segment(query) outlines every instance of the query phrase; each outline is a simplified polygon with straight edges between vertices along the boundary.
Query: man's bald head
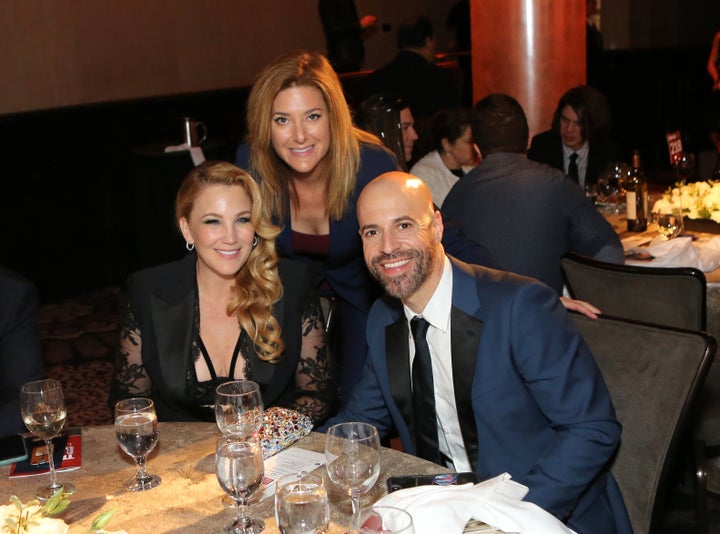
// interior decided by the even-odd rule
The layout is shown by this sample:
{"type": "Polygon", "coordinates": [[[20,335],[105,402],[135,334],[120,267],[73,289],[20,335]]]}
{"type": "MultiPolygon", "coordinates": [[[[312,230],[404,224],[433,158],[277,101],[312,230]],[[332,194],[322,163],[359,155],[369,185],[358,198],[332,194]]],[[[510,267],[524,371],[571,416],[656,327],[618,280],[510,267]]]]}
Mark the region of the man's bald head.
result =
{"type": "Polygon", "coordinates": [[[379,176],[368,184],[362,191],[357,204],[357,212],[365,259],[369,269],[391,295],[401,299],[413,310],[420,313],[434,291],[442,273],[442,260],[444,253],[441,243],[443,228],[440,212],[435,211],[431,194],[426,184],[417,177],[401,172],[390,172],[379,176]]]}
{"type": "Polygon", "coordinates": [[[362,191],[359,197],[357,205],[359,212],[363,204],[367,203],[372,205],[378,197],[393,196],[403,198],[409,205],[413,205],[417,209],[426,209],[431,216],[435,212],[431,192],[423,180],[407,173],[398,171],[392,171],[381,175],[370,182],[362,191]]]}

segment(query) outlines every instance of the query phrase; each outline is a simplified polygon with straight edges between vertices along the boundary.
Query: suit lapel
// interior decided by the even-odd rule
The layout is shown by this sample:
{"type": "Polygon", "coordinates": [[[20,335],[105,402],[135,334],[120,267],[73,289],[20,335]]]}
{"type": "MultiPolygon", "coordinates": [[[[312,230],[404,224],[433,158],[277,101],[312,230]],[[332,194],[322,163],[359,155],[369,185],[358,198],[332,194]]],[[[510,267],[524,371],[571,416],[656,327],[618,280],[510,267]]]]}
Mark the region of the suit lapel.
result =
{"type": "Polygon", "coordinates": [[[472,400],[472,388],[475,371],[479,341],[482,334],[483,322],[467,314],[453,305],[451,313],[451,335],[452,357],[453,381],[457,413],[463,439],[470,463],[474,471],[477,464],[478,452],[478,438],[472,400]]]}
{"type": "Polygon", "coordinates": [[[385,337],[386,343],[386,355],[388,376],[392,394],[396,404],[412,435],[414,435],[412,396],[410,378],[408,336],[407,321],[402,313],[398,320],[386,327],[385,337]]]}
{"type": "Polygon", "coordinates": [[[151,295],[151,305],[154,322],[159,364],[165,384],[172,399],[185,399],[187,362],[190,352],[193,324],[194,291],[189,291],[182,299],[173,304],[151,295]]]}

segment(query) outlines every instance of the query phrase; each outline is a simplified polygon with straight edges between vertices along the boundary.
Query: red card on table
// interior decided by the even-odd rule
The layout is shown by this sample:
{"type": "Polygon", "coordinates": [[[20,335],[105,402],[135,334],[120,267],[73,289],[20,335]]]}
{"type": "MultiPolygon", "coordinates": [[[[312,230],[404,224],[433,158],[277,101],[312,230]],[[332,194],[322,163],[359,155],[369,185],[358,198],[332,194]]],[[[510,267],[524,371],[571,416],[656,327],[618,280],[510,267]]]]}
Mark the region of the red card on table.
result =
{"type": "MultiPolygon", "coordinates": [[[[81,467],[81,428],[69,428],[53,439],[54,454],[53,455],[56,471],[64,471],[77,469],[81,467]]],[[[28,459],[12,464],[10,470],[10,477],[24,477],[49,473],[47,450],[44,441],[30,434],[24,436],[28,459]]]]}

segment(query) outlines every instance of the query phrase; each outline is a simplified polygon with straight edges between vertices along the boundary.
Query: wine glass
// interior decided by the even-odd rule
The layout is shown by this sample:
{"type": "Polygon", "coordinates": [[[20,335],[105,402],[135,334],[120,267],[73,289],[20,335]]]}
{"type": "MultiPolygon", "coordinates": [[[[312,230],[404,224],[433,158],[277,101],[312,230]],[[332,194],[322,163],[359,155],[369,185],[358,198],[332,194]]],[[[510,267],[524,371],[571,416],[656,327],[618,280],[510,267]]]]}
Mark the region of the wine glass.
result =
{"type": "Polygon", "coordinates": [[[676,173],[677,183],[684,185],[690,182],[694,181],[696,168],[695,159],[695,155],[691,153],[683,153],[674,163],[676,173]]]}
{"type": "Polygon", "coordinates": [[[654,215],[658,228],[658,232],[665,237],[666,240],[672,239],[678,236],[683,231],[683,222],[682,215],[679,208],[664,208],[654,215]]]}
{"type": "Polygon", "coordinates": [[[407,511],[395,507],[378,505],[364,510],[352,520],[350,534],[414,534],[414,527],[412,517],[407,511]]]}
{"type": "Polygon", "coordinates": [[[45,441],[50,475],[50,484],[37,489],[36,494],[37,499],[46,500],[53,496],[61,487],[65,493],[73,493],[75,488],[73,484],[66,482],[62,484],[57,481],[54,460],[54,450],[52,439],[59,434],[66,420],[66,408],[61,383],[53,378],[25,383],[20,389],[20,398],[21,414],[24,422],[29,431],[39,438],[45,441]]]}
{"type": "Polygon", "coordinates": [[[225,525],[223,533],[250,534],[259,534],[264,528],[264,521],[247,515],[248,503],[253,493],[259,488],[263,478],[264,470],[262,451],[257,437],[251,436],[223,435],[218,440],[216,446],[216,472],[218,481],[221,487],[237,504],[237,516],[235,520],[225,525]]]}
{"type": "Polygon", "coordinates": [[[328,497],[321,476],[301,472],[301,473],[286,475],[277,480],[275,495],[275,515],[277,526],[282,534],[313,534],[326,532],[330,519],[330,511],[328,497]]]}
{"type": "Polygon", "coordinates": [[[329,428],[327,432],[325,452],[327,469],[331,482],[350,495],[351,499],[353,518],[360,514],[360,495],[369,491],[377,480],[380,470],[380,444],[377,429],[370,424],[359,422],[348,422],[335,425],[329,428]]]}
{"type": "Polygon", "coordinates": [[[123,451],[134,458],[137,468],[135,477],[124,484],[124,488],[130,491],[144,491],[155,487],[160,484],[161,480],[160,476],[148,474],[146,470],[146,457],[156,446],[158,439],[158,424],[153,401],[147,398],[131,398],[116,402],[115,408],[115,430],[117,439],[123,451]]]}
{"type": "Polygon", "coordinates": [[[259,385],[255,382],[248,380],[237,380],[224,383],[216,387],[215,413],[217,425],[223,435],[249,436],[258,432],[263,422],[263,405],[259,385]]]}

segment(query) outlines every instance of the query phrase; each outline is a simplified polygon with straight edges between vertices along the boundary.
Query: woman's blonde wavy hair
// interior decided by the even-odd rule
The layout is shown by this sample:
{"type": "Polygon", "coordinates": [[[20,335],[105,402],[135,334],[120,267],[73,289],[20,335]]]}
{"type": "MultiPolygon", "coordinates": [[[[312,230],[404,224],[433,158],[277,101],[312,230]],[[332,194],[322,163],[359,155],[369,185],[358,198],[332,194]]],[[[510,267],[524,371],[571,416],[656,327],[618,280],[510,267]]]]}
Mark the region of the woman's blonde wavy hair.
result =
{"type": "Polygon", "coordinates": [[[320,91],[327,107],[330,126],[330,147],[325,158],[326,210],[332,220],[340,220],[347,209],[349,196],[353,193],[360,164],[360,142],[383,145],[376,136],[355,126],[339,78],[326,58],[317,52],[297,51],[277,57],[261,71],[255,81],[248,100],[247,113],[248,137],[251,149],[250,164],[261,179],[261,189],[269,215],[283,220],[286,214],[291,169],[277,154],[272,145],[271,135],[273,103],[278,93],[291,87],[313,87],[320,91]]]}
{"type": "Polygon", "coordinates": [[[232,300],[227,309],[228,315],[235,315],[241,328],[245,330],[252,341],[260,358],[265,361],[276,362],[280,360],[284,348],[280,326],[272,313],[272,305],[281,298],[283,288],[278,274],[277,257],[274,240],[281,230],[276,226],[271,224],[263,212],[263,205],[259,187],[249,174],[230,163],[207,161],[194,168],[180,186],[176,199],[175,215],[178,225],[181,218],[190,219],[195,200],[210,185],[237,186],[243,187],[251,201],[251,219],[258,241],[251,252],[246,263],[236,274],[232,300]]]}

